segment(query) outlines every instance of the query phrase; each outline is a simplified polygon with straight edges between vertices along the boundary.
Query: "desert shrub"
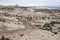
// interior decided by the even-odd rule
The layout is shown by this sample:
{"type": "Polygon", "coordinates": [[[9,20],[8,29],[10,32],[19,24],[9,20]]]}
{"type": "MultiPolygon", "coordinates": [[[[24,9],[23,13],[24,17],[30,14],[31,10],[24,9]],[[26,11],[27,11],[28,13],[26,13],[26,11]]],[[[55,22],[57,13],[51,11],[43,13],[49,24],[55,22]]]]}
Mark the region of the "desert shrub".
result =
{"type": "Polygon", "coordinates": [[[46,24],[42,26],[44,30],[48,30],[49,31],[50,30],[51,32],[52,28],[50,25],[51,24],[46,24]]]}
{"type": "Polygon", "coordinates": [[[23,34],[19,35],[22,37],[25,35],[23,34]]]}
{"type": "Polygon", "coordinates": [[[51,24],[52,27],[55,23],[56,22],[54,22],[49,23],[51,24]]]}
{"type": "Polygon", "coordinates": [[[1,19],[0,19],[1,22],[3,20],[1,19]]]}
{"type": "Polygon", "coordinates": [[[60,32],[60,27],[58,27],[58,32],[60,32]]]}
{"type": "Polygon", "coordinates": [[[57,28],[60,29],[60,27],[57,28]]]}
{"type": "Polygon", "coordinates": [[[55,34],[57,34],[57,32],[52,32],[55,34]]]}
{"type": "Polygon", "coordinates": [[[9,40],[9,38],[6,38],[6,40],[9,40]]]}
{"type": "Polygon", "coordinates": [[[30,17],[26,18],[30,21],[32,20],[32,17],[30,17]]]}
{"type": "Polygon", "coordinates": [[[3,35],[0,40],[9,40],[9,38],[5,38],[3,35]]]}
{"type": "Polygon", "coordinates": [[[5,37],[3,36],[2,35],[1,40],[5,40],[5,37]]]}
{"type": "Polygon", "coordinates": [[[46,18],[42,17],[43,20],[46,18]]]}
{"type": "Polygon", "coordinates": [[[4,18],[2,21],[3,22],[5,22],[4,18]]]}

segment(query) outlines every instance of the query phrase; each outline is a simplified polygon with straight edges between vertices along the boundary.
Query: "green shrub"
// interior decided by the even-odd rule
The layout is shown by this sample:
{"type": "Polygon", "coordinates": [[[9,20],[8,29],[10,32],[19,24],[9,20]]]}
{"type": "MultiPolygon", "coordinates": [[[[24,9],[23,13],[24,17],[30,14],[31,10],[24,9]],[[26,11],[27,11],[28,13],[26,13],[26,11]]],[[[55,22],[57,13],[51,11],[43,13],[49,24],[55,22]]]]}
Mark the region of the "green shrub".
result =
{"type": "Polygon", "coordinates": [[[5,38],[3,35],[0,40],[9,40],[9,38],[5,38]]]}
{"type": "Polygon", "coordinates": [[[5,37],[3,36],[2,35],[1,40],[5,40],[5,37]]]}

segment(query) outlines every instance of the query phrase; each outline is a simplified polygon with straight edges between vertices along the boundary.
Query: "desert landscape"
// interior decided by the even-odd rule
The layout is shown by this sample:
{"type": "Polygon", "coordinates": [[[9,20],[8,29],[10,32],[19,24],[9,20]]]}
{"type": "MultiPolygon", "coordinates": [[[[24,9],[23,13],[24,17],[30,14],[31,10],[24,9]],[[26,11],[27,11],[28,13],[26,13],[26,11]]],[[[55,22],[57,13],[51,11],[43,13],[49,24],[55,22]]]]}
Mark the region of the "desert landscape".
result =
{"type": "Polygon", "coordinates": [[[47,7],[43,6],[31,6],[29,7],[16,5],[11,6],[13,5],[8,6],[4,6],[0,5],[0,40],[60,40],[60,8],[47,7]]]}

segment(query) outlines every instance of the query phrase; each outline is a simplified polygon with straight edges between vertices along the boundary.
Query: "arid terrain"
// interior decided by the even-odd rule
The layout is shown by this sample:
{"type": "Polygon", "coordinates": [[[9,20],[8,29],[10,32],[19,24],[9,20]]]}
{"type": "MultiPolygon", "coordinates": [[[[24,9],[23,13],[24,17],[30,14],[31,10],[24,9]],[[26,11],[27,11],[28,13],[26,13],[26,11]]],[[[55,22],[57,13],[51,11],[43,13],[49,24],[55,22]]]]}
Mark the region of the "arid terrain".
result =
{"type": "Polygon", "coordinates": [[[9,38],[9,40],[60,40],[60,8],[56,8],[46,7],[28,7],[15,5],[13,6],[0,6],[0,39],[3,35],[5,38],[9,38]]]}

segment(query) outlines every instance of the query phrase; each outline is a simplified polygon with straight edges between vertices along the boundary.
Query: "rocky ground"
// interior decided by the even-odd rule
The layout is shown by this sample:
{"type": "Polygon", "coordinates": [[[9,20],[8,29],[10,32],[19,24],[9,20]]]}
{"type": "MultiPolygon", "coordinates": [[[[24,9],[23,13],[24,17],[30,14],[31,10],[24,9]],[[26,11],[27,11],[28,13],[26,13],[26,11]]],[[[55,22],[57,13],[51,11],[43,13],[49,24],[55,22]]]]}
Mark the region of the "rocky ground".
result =
{"type": "Polygon", "coordinates": [[[33,30],[21,31],[14,33],[8,34],[10,33],[1,34],[0,37],[3,35],[7,38],[11,39],[12,40],[60,40],[60,35],[56,34],[58,35],[56,35],[48,31],[39,29],[31,29],[33,30]]]}
{"type": "Polygon", "coordinates": [[[60,11],[59,13],[60,10],[54,9],[34,9],[29,7],[17,6],[3,6],[1,7],[0,8],[0,39],[3,35],[5,38],[9,38],[11,40],[60,40],[60,11]]]}

